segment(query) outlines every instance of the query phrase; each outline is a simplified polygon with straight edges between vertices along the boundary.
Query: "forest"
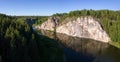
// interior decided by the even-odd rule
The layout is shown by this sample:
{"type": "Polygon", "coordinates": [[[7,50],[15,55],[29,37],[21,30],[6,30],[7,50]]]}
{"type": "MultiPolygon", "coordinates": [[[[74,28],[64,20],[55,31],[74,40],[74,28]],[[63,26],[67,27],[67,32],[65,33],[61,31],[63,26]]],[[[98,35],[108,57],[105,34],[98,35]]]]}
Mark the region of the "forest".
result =
{"type": "MultiPolygon", "coordinates": [[[[47,18],[51,16],[8,16],[4,14],[0,14],[0,62],[63,62],[63,56],[64,54],[62,49],[61,48],[54,39],[51,39],[45,36],[37,35],[39,34],[35,31],[33,29],[34,26],[42,24],[43,22],[47,21],[47,18]],[[31,25],[25,21],[28,18],[35,23],[31,24],[33,25],[31,25]]],[[[82,9],[84,10],[79,10],[71,11],[68,13],[58,13],[51,15],[52,17],[59,16],[60,18],[60,22],[64,22],[64,19],[68,17],[75,17],[88,16],[92,16],[92,17],[100,19],[100,21],[102,25],[104,30],[107,32],[111,39],[111,41],[110,43],[118,47],[120,47],[120,11],[108,10],[95,10],[89,9],[91,10],[82,9]]]]}
{"type": "Polygon", "coordinates": [[[120,10],[115,10],[117,11],[111,10],[95,10],[89,9],[91,10],[82,9],[84,10],[79,10],[71,11],[68,13],[58,13],[51,15],[54,16],[59,16],[61,18],[60,22],[64,22],[64,19],[68,17],[74,17],[74,18],[87,16],[91,16],[100,20],[101,25],[102,23],[103,28],[108,34],[110,36],[111,40],[110,44],[114,45],[115,46],[120,48],[120,10]]]}
{"type": "MultiPolygon", "coordinates": [[[[101,25],[102,23],[103,28],[108,34],[110,36],[111,40],[110,44],[111,44],[119,48],[120,48],[120,10],[115,10],[117,11],[113,10],[106,10],[108,9],[102,10],[95,10],[89,9],[91,10],[84,9],[82,10],[77,10],[71,11],[68,13],[58,13],[51,15],[53,17],[57,17],[55,16],[60,17],[60,23],[65,21],[63,20],[68,17],[74,17],[74,18],[87,16],[91,16],[100,20],[101,25]]],[[[35,22],[33,25],[34,26],[39,25],[48,20],[47,19],[47,18],[51,16],[23,16],[19,17],[17,15],[17,19],[20,20],[24,20],[29,17],[30,18],[36,21],[35,22]]]]}
{"type": "Polygon", "coordinates": [[[34,31],[31,25],[21,18],[19,16],[19,18],[11,16],[3,15],[5,14],[0,14],[0,62],[63,62],[63,51],[59,45],[58,45],[56,41],[45,36],[42,36],[38,35],[38,33],[34,31]]]}

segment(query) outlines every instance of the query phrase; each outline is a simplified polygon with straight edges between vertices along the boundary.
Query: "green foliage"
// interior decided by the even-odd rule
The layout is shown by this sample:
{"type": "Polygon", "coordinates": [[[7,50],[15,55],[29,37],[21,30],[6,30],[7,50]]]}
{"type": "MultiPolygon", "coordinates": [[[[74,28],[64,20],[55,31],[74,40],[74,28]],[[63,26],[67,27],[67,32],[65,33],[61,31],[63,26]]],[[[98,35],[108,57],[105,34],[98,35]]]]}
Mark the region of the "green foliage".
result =
{"type": "Polygon", "coordinates": [[[41,24],[46,21],[47,21],[47,17],[39,17],[35,24],[37,24],[35,25],[41,24]]]}
{"type": "Polygon", "coordinates": [[[32,26],[28,25],[27,22],[25,22],[21,17],[21,19],[16,17],[12,17],[1,14],[0,15],[0,57],[3,57],[1,58],[3,59],[0,58],[0,59],[3,62],[63,62],[63,53],[61,48],[56,44],[55,40],[48,38],[47,37],[38,35],[34,30],[33,32],[32,26]]]}
{"type": "Polygon", "coordinates": [[[48,16],[13,16],[18,20],[16,21],[23,22],[25,21],[23,20],[27,20],[25,19],[29,18],[34,22],[36,22],[32,25],[34,26],[38,25],[46,21],[47,21],[48,16]]]}
{"type": "MultiPolygon", "coordinates": [[[[108,33],[110,37],[113,42],[120,42],[120,11],[106,10],[91,10],[93,9],[88,10],[84,9],[85,10],[80,10],[72,11],[66,14],[60,13],[62,14],[57,14],[59,13],[52,15],[54,16],[58,16],[63,19],[67,18],[68,17],[75,17],[73,18],[84,16],[90,16],[100,19],[100,21],[102,25],[104,30],[108,33]]],[[[64,21],[62,20],[61,20],[62,22],[64,21]]]]}
{"type": "Polygon", "coordinates": [[[52,15],[53,17],[57,16],[60,17],[60,23],[63,22],[66,17],[68,17],[68,14],[66,13],[59,13],[61,14],[57,13],[52,15]]]}
{"type": "MultiPolygon", "coordinates": [[[[37,25],[42,23],[46,21],[47,21],[48,16],[9,16],[2,14],[0,14],[0,56],[3,62],[36,62],[63,62],[63,53],[61,49],[58,44],[54,40],[47,37],[38,35],[34,30],[33,32],[32,26],[29,26],[25,21],[26,18],[29,18],[36,23],[32,25],[37,25]]],[[[114,43],[118,45],[120,45],[120,11],[106,10],[91,10],[93,9],[88,10],[84,9],[85,10],[80,10],[72,11],[68,13],[58,13],[51,16],[55,17],[53,16],[59,16],[60,18],[60,22],[64,22],[66,18],[70,17],[77,18],[75,17],[87,16],[91,16],[100,19],[101,25],[102,23],[103,28],[109,35],[112,41],[112,43],[114,43]]]]}

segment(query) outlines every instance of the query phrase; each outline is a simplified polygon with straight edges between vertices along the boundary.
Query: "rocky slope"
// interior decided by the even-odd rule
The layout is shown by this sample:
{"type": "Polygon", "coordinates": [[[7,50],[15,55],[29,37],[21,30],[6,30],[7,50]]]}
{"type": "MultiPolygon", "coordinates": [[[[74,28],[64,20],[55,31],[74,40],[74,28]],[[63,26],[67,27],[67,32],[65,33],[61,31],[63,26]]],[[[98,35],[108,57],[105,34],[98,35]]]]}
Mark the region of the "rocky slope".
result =
{"type": "Polygon", "coordinates": [[[61,19],[57,18],[53,18],[51,17],[47,20],[49,21],[44,22],[41,26],[36,26],[37,29],[51,30],[51,31],[55,30],[57,33],[61,33],[66,34],[72,36],[74,36],[82,38],[87,38],[96,40],[104,42],[109,42],[110,40],[109,36],[107,34],[103,29],[101,24],[100,24],[99,20],[89,16],[85,16],[87,17],[79,17],[74,19],[72,18],[67,18],[64,20],[68,22],[59,24],[59,20],[61,19]]]}
{"type": "Polygon", "coordinates": [[[40,29],[49,30],[53,31],[58,25],[59,21],[59,17],[56,17],[52,18],[54,17],[49,17],[48,20],[39,26],[36,26],[36,28],[40,29]]]}

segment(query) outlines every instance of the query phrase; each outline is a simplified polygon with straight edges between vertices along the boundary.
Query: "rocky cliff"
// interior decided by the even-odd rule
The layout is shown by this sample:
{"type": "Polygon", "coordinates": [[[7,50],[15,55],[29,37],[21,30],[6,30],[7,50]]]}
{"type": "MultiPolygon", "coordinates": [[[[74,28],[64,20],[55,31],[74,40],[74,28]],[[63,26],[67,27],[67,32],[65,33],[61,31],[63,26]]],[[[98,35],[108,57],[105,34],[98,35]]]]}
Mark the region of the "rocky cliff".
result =
{"type": "Polygon", "coordinates": [[[110,40],[109,36],[107,34],[103,29],[98,19],[93,18],[93,17],[88,16],[86,17],[79,17],[74,19],[72,18],[67,18],[64,20],[68,22],[59,24],[59,18],[53,18],[51,17],[47,20],[49,21],[44,22],[41,26],[37,26],[35,27],[39,29],[50,30],[54,30],[58,33],[61,33],[66,34],[72,36],[83,38],[87,38],[96,40],[104,42],[109,42],[110,40]]]}
{"type": "Polygon", "coordinates": [[[37,26],[34,28],[41,29],[54,31],[54,29],[58,26],[59,20],[61,18],[57,17],[49,17],[48,20],[39,26],[37,26]]]}

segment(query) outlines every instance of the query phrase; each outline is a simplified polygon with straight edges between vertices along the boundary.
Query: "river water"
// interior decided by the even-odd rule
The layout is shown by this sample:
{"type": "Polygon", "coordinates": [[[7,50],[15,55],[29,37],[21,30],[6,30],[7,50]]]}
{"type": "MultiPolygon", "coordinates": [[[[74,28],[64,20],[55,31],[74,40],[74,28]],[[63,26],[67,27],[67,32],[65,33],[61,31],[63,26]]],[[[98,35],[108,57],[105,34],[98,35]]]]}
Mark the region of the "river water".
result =
{"type": "Polygon", "coordinates": [[[103,43],[99,41],[94,41],[96,40],[82,38],[74,37],[63,34],[61,34],[53,32],[43,30],[39,30],[39,34],[41,35],[48,36],[50,38],[57,40],[59,44],[60,44],[64,51],[65,55],[65,62],[120,62],[120,49],[117,48],[113,46],[106,43],[103,43]]]}

